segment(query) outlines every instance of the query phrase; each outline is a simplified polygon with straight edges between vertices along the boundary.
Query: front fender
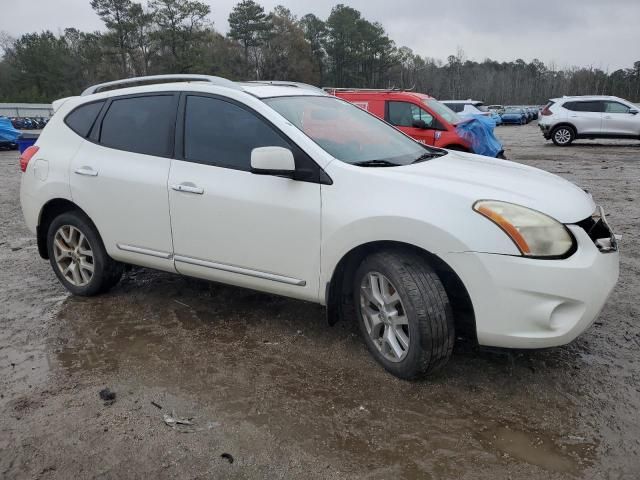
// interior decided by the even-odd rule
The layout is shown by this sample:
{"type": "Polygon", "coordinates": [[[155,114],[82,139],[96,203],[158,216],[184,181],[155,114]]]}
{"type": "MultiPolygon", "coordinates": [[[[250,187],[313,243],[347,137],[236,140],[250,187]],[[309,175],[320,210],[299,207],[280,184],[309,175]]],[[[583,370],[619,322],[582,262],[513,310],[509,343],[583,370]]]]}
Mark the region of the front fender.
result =
{"type": "MultiPolygon", "coordinates": [[[[323,299],[325,294],[324,288],[331,279],[340,261],[353,250],[363,245],[378,242],[395,242],[414,246],[432,254],[442,259],[452,252],[460,252],[475,251],[466,240],[438,226],[407,217],[387,216],[380,216],[360,219],[344,225],[323,239],[319,298],[323,299]]],[[[495,236],[495,251],[500,251],[511,254],[518,254],[517,249],[504,233],[492,224],[478,215],[478,219],[486,223],[481,229],[485,229],[491,237],[495,236]]]]}

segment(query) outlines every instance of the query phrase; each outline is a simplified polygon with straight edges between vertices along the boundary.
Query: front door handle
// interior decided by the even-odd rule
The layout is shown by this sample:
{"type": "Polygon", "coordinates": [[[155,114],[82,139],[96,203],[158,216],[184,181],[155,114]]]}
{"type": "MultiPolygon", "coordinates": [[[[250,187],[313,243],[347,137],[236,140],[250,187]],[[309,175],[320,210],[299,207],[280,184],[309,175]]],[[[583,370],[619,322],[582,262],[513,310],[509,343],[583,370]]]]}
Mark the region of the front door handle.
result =
{"type": "Polygon", "coordinates": [[[204,189],[195,185],[191,183],[183,183],[179,184],[173,184],[169,186],[176,191],[201,195],[204,193],[204,189]]]}
{"type": "Polygon", "coordinates": [[[82,166],[75,170],[75,173],[80,175],[89,176],[96,176],[98,175],[98,171],[94,170],[92,167],[88,166],[82,166]]]}
{"type": "Polygon", "coordinates": [[[605,119],[609,119],[613,118],[609,115],[604,116],[605,119]]]}

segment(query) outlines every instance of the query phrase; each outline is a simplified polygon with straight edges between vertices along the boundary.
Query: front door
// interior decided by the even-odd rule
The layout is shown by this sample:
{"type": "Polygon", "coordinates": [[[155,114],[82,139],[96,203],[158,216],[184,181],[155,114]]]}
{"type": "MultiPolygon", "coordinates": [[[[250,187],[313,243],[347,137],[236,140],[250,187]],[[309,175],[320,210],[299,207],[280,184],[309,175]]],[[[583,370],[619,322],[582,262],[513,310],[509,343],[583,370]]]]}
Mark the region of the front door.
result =
{"type": "Polygon", "coordinates": [[[390,123],[419,142],[429,145],[435,145],[436,140],[435,135],[436,131],[433,127],[435,121],[434,117],[423,109],[413,103],[401,101],[388,101],[387,104],[385,119],[390,123]]]}
{"type": "Polygon", "coordinates": [[[637,137],[636,138],[640,136],[640,114],[635,114],[629,113],[632,109],[628,106],[616,101],[604,101],[603,116],[603,132],[609,134],[637,137]]]}
{"type": "Polygon", "coordinates": [[[205,95],[187,94],[181,102],[183,124],[177,124],[183,136],[183,150],[172,163],[169,179],[169,197],[176,267],[180,273],[269,292],[316,301],[318,292],[320,249],[320,184],[316,181],[301,180],[251,173],[250,158],[252,149],[264,146],[278,146],[293,149],[297,169],[302,161],[314,163],[293,145],[267,121],[245,107],[224,99],[205,95]]]}
{"type": "Polygon", "coordinates": [[[99,120],[90,138],[83,143],[71,162],[70,169],[70,182],[72,198],[89,216],[96,225],[109,255],[120,261],[164,270],[173,271],[172,244],[167,193],[167,182],[173,149],[173,140],[178,96],[171,93],[149,95],[117,97],[109,101],[103,118],[99,120]]]}

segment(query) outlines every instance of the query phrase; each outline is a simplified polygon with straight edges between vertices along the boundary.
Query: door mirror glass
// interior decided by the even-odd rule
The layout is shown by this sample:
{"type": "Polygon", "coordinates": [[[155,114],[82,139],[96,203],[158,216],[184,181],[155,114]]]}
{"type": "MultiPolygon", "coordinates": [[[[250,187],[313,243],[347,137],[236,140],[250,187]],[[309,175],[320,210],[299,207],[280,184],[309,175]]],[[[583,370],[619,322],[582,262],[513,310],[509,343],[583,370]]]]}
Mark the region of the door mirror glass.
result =
{"type": "Polygon", "coordinates": [[[295,171],[295,162],[293,154],[290,149],[276,146],[254,148],[251,152],[251,172],[257,174],[287,176],[292,176],[295,171]]]}
{"type": "Polygon", "coordinates": [[[639,113],[639,110],[635,109],[630,109],[629,112],[630,114],[635,115],[639,113]]]}

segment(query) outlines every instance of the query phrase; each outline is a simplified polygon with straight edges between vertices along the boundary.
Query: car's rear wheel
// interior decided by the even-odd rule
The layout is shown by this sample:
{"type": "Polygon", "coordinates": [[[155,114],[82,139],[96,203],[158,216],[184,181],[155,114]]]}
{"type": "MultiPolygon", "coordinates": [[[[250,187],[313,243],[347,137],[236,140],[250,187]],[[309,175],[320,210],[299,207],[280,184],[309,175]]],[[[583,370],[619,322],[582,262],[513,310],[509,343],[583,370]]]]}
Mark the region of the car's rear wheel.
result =
{"type": "Polygon", "coordinates": [[[438,276],[421,256],[413,253],[396,251],[374,253],[364,260],[355,273],[354,302],[361,331],[369,350],[374,357],[387,371],[400,378],[411,379],[423,376],[443,366],[450,357],[454,341],[454,327],[452,311],[444,288],[438,276]]]}
{"type": "Polygon", "coordinates": [[[60,282],[74,295],[89,296],[107,291],[119,281],[123,271],[123,266],[109,257],[105,249],[102,241],[95,227],[89,218],[80,211],[69,211],[58,216],[50,223],[47,235],[47,248],[51,265],[60,282]]]}
{"type": "Polygon", "coordinates": [[[575,134],[573,129],[568,126],[561,126],[554,128],[551,134],[551,138],[554,144],[560,146],[567,146],[571,144],[575,138],[575,134]]]}

